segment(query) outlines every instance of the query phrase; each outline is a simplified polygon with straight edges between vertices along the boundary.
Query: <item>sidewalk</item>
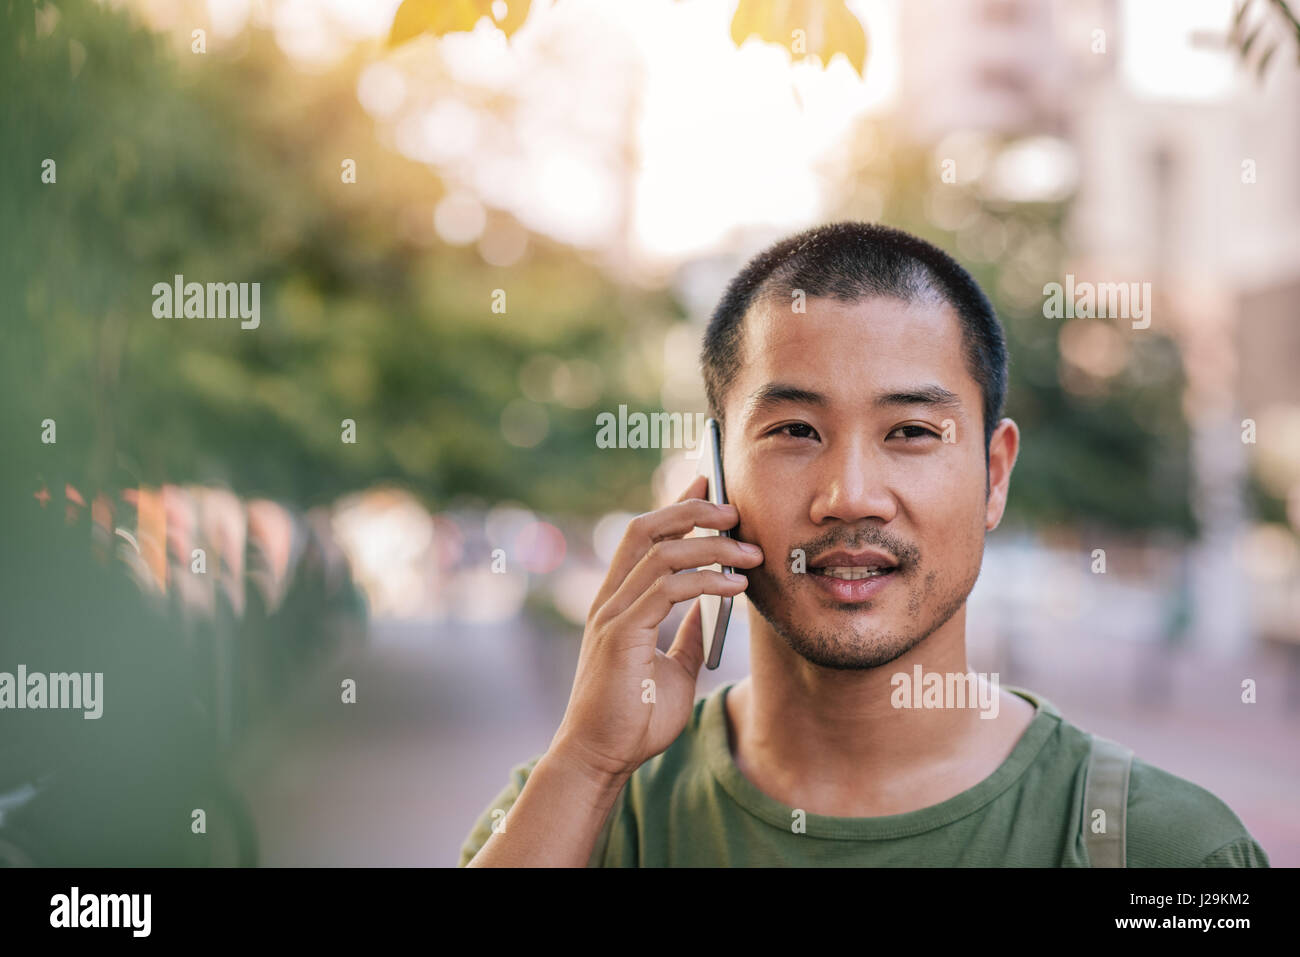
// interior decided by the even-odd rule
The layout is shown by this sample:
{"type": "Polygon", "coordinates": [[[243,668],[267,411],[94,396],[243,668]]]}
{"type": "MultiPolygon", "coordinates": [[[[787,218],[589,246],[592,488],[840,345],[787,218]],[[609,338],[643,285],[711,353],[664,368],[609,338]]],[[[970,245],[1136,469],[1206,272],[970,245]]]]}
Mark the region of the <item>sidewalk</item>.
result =
{"type": "MultiPolygon", "coordinates": [[[[548,637],[521,625],[463,628],[414,623],[377,625],[367,650],[305,683],[280,714],[239,753],[236,774],[256,816],[266,866],[434,866],[454,864],[472,823],[505,784],[510,767],[546,749],[564,710],[576,661],[577,637],[548,637]],[[357,703],[341,704],[339,684],[347,676],[357,681],[357,703]]],[[[1287,673],[1280,655],[1260,653],[1245,661],[1220,662],[1186,652],[1163,660],[1142,646],[1081,641],[1076,635],[1045,635],[999,656],[994,649],[971,648],[971,668],[999,672],[1001,683],[1025,686],[1045,696],[1073,723],[1131,746],[1140,758],[1210,789],[1234,810],[1278,866],[1300,866],[1300,822],[1295,795],[1300,792],[1300,713],[1285,712],[1282,699],[1287,673]],[[1257,681],[1259,703],[1242,705],[1240,685],[1247,676],[1257,681]]],[[[723,670],[701,676],[700,693],[745,673],[748,658],[743,627],[730,634],[723,670]]]]}

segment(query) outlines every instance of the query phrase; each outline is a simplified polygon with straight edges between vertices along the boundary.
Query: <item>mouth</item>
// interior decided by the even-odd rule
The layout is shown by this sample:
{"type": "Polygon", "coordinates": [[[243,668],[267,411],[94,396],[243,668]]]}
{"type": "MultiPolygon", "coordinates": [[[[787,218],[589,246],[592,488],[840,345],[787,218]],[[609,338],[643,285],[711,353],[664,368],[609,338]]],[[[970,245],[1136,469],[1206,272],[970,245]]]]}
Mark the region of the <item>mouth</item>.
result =
{"type": "Polygon", "coordinates": [[[878,595],[898,570],[898,564],[893,558],[885,553],[872,550],[867,552],[832,552],[818,558],[808,569],[815,584],[829,596],[842,603],[853,603],[864,602],[878,595]]]}
{"type": "Polygon", "coordinates": [[[843,580],[858,580],[870,577],[888,574],[897,569],[899,563],[890,554],[874,549],[853,552],[837,550],[823,554],[809,563],[809,568],[812,572],[843,580]]]}
{"type": "Polygon", "coordinates": [[[824,567],[815,567],[811,569],[813,573],[836,579],[848,581],[854,581],[883,576],[891,573],[896,569],[892,567],[865,566],[828,566],[824,567]]]}

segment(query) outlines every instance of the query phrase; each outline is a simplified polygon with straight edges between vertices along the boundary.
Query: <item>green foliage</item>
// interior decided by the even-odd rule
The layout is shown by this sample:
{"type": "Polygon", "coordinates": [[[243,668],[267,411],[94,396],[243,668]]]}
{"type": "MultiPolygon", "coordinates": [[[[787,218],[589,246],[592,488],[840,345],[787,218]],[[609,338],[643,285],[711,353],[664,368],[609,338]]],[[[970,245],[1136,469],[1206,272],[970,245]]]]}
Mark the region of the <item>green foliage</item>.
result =
{"type": "MultiPolygon", "coordinates": [[[[558,510],[634,504],[657,457],[655,452],[595,453],[595,410],[630,398],[613,376],[592,410],[552,406],[549,439],[537,449],[514,448],[502,440],[500,412],[519,395],[518,370],[538,351],[585,358],[617,371],[633,339],[617,288],[570,250],[534,240],[531,258],[507,270],[486,266],[475,251],[419,240],[414,220],[428,233],[443,185],[424,167],[383,148],[354,94],[360,57],[307,82],[282,60],[268,36],[254,32],[242,56],[176,54],[121,12],[83,0],[66,0],[53,33],[38,37],[30,11],[10,4],[1,57],[5,163],[0,189],[6,223],[0,308],[5,328],[3,424],[24,489],[39,475],[99,485],[215,480],[308,505],[384,479],[400,482],[437,503],[462,492],[558,510]],[[154,318],[152,287],[180,273],[189,281],[261,282],[262,325],[246,331],[233,321],[154,318]],[[39,422],[48,416],[58,421],[58,446],[39,445],[39,422]],[[508,290],[508,314],[491,312],[492,290],[508,290]],[[342,419],[357,421],[357,444],[340,442],[342,419]],[[41,184],[41,162],[56,159],[57,183],[41,184]],[[357,162],[357,183],[340,182],[342,159],[357,162]],[[85,49],[79,73],[69,69],[69,47],[85,49]]],[[[672,304],[645,296],[640,311],[668,316],[672,304]]]]}
{"type": "MultiPolygon", "coordinates": [[[[53,30],[41,30],[29,5],[8,2],[0,45],[0,209],[5,227],[0,258],[1,432],[12,461],[4,471],[16,494],[68,480],[94,488],[169,481],[226,481],[240,493],[270,494],[304,506],[384,480],[406,485],[438,508],[459,497],[520,501],[544,511],[587,513],[648,507],[648,477],[661,458],[657,450],[598,451],[594,443],[596,411],[658,406],[654,345],[681,315],[667,295],[619,288],[570,250],[533,238],[530,256],[508,270],[485,265],[477,252],[425,239],[444,187],[429,170],[383,147],[354,94],[362,53],[322,76],[305,77],[285,63],[268,36],[253,30],[235,53],[192,54],[136,25],[120,10],[86,0],[64,0],[53,30]],[[520,372],[538,353],[593,361],[604,373],[602,392],[587,409],[542,401],[549,431],[535,448],[514,447],[502,438],[501,412],[521,395],[520,372]],[[152,287],[180,273],[193,282],[261,282],[262,326],[242,331],[237,321],[154,318],[152,287]],[[39,444],[40,421],[58,420],[58,446],[39,444]],[[339,441],[344,418],[357,422],[357,444],[339,441]],[[356,160],[357,183],[341,183],[340,163],[356,160]],[[57,183],[40,182],[45,158],[57,160],[57,183]],[[491,312],[496,288],[508,292],[507,314],[491,312]]],[[[1052,250],[1033,281],[1060,280],[1060,207],[980,203],[982,222],[1000,222],[1011,238],[1004,253],[973,266],[1006,323],[1012,356],[1009,410],[1025,430],[1009,515],[1024,522],[1101,521],[1128,527],[1191,527],[1180,367],[1175,352],[1154,330],[1130,333],[1130,366],[1095,397],[1067,394],[1058,381],[1057,323],[1003,295],[1005,270],[1038,247],[1052,250]]],[[[882,129],[862,158],[862,183],[888,199],[881,218],[953,249],[957,236],[931,226],[924,205],[936,183],[929,157],[889,140],[882,129]]],[[[861,197],[847,195],[840,214],[858,215],[861,197]]]]}

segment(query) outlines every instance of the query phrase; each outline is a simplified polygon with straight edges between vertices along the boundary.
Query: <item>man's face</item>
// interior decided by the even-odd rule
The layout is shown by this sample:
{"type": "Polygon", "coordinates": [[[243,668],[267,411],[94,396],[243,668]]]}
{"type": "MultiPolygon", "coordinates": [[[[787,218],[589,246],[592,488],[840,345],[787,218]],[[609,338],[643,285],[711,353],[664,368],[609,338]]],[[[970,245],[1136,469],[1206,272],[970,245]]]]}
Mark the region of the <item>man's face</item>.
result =
{"type": "Polygon", "coordinates": [[[950,305],[932,300],[907,304],[893,298],[872,298],[852,304],[809,298],[804,314],[780,306],[756,306],[745,320],[741,369],[725,397],[724,466],[728,495],[741,513],[737,536],[764,549],[765,563],[749,572],[748,600],[795,652],[816,665],[842,669],[875,668],[898,658],[949,620],[962,607],[979,574],[985,531],[1000,521],[1016,439],[1009,419],[999,426],[992,469],[986,470],[980,387],[966,367],[959,317],[950,305]],[[986,498],[990,470],[995,488],[986,498]]]}

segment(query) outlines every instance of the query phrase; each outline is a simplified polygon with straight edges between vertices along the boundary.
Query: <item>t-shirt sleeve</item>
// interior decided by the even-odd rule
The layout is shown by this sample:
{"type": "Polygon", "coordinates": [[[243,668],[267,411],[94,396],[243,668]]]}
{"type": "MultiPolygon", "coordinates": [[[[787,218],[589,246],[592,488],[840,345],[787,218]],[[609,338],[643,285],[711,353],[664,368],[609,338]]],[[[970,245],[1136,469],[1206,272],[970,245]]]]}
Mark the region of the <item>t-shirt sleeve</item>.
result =
{"type": "Polygon", "coordinates": [[[501,819],[511,808],[521,792],[529,775],[542,756],[538,755],[530,760],[514,767],[510,772],[508,783],[480,815],[462,846],[458,866],[465,868],[492,835],[494,822],[501,819]]]}
{"type": "Polygon", "coordinates": [[[1269,867],[1267,855],[1234,812],[1218,797],[1196,784],[1139,760],[1134,760],[1130,783],[1128,814],[1128,867],[1269,867]]]}
{"type": "MultiPolygon", "coordinates": [[[[521,793],[530,774],[543,755],[539,755],[511,769],[508,783],[480,815],[462,846],[457,867],[466,867],[492,835],[494,822],[503,818],[509,811],[521,793]]],[[[620,794],[604,825],[587,867],[602,866],[611,859],[614,866],[631,866],[635,859],[635,841],[634,822],[624,811],[624,794],[620,794]],[[611,849],[611,836],[618,838],[611,849]]]]}
{"type": "Polygon", "coordinates": [[[1271,866],[1264,850],[1257,842],[1250,838],[1242,838],[1231,842],[1209,855],[1199,863],[1198,867],[1213,868],[1267,868],[1271,866]]]}

